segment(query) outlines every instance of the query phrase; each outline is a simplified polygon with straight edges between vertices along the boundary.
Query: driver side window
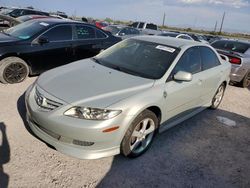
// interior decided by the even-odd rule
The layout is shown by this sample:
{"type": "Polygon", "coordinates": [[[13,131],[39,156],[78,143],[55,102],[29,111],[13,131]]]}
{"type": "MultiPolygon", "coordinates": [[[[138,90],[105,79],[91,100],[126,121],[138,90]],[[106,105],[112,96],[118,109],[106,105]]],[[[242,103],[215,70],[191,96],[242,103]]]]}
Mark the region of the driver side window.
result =
{"type": "Polygon", "coordinates": [[[49,30],[45,33],[42,36],[46,38],[51,42],[56,41],[65,41],[72,40],[72,29],[71,25],[63,25],[61,26],[57,26],[49,30]]]}
{"type": "Polygon", "coordinates": [[[174,69],[173,70],[172,75],[177,73],[179,71],[183,71],[188,72],[193,74],[197,73],[201,71],[201,59],[199,49],[198,47],[193,47],[191,48],[187,49],[179,60],[174,69]]]}

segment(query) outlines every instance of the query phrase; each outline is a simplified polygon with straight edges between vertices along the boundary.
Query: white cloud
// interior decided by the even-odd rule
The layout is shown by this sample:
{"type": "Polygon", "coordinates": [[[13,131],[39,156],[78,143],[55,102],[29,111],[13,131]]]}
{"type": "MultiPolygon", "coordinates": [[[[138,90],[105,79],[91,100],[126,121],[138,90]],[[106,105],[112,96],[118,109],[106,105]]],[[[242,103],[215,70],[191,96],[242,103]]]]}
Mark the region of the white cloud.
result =
{"type": "Polygon", "coordinates": [[[233,7],[238,8],[249,6],[249,2],[246,0],[179,0],[180,2],[188,4],[209,4],[220,5],[224,5],[233,7]]]}

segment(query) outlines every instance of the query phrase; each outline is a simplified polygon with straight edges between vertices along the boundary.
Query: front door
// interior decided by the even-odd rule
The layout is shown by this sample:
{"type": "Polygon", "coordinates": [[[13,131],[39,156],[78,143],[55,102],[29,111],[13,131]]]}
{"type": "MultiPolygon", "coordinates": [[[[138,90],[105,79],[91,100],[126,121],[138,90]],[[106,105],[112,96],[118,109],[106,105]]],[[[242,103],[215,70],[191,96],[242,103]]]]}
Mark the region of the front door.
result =
{"type": "Polygon", "coordinates": [[[176,65],[171,74],[168,80],[165,85],[165,93],[166,101],[165,99],[166,113],[166,117],[165,121],[174,118],[178,118],[181,114],[189,113],[194,110],[198,108],[201,104],[200,93],[201,95],[202,83],[201,60],[199,52],[197,47],[192,47],[187,50],[182,56],[179,61],[176,65]],[[192,73],[192,81],[175,81],[172,76],[179,71],[183,71],[187,72],[192,73]]]}
{"type": "Polygon", "coordinates": [[[60,25],[52,28],[39,37],[47,40],[47,42],[41,43],[37,43],[31,44],[32,46],[31,50],[28,55],[30,60],[31,60],[33,69],[36,70],[36,73],[40,73],[46,70],[62,65],[66,64],[73,61],[72,50],[72,29],[71,25],[60,25]]]}

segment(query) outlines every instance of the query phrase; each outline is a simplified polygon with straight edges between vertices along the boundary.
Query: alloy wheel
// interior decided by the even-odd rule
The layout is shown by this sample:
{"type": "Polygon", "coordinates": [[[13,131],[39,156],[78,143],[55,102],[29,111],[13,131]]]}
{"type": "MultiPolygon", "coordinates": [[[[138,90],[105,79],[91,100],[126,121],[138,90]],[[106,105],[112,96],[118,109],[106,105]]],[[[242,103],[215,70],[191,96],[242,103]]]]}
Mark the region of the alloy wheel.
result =
{"type": "Polygon", "coordinates": [[[221,85],[218,90],[214,98],[214,103],[213,101],[214,105],[214,106],[218,106],[220,103],[223,97],[224,90],[224,86],[222,85],[221,85]]]}
{"type": "Polygon", "coordinates": [[[7,66],[4,70],[3,75],[4,79],[9,83],[18,83],[23,81],[26,77],[28,72],[26,66],[24,64],[20,63],[11,63],[11,64],[7,66]]]}
{"type": "Polygon", "coordinates": [[[141,153],[151,142],[153,138],[155,129],[156,129],[156,126],[153,120],[149,118],[145,118],[147,119],[143,119],[140,123],[139,122],[136,126],[131,136],[130,143],[130,148],[133,153],[141,153]]]}

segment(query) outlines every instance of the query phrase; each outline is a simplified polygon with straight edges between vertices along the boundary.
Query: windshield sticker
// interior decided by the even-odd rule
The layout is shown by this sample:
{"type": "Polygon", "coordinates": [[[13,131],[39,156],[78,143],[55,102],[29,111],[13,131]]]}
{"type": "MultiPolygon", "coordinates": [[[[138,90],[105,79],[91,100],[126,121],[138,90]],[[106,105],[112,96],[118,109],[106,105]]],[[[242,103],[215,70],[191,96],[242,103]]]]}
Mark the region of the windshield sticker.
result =
{"type": "Polygon", "coordinates": [[[49,24],[44,22],[40,22],[40,25],[45,26],[49,26],[49,24]]]}
{"type": "Polygon", "coordinates": [[[170,47],[159,45],[155,47],[157,48],[155,49],[158,49],[166,51],[171,53],[175,52],[175,49],[170,47]]]}
{"type": "Polygon", "coordinates": [[[29,36],[19,36],[18,38],[23,39],[27,39],[31,37],[29,36]]]}

